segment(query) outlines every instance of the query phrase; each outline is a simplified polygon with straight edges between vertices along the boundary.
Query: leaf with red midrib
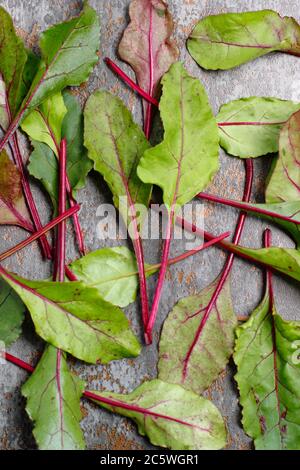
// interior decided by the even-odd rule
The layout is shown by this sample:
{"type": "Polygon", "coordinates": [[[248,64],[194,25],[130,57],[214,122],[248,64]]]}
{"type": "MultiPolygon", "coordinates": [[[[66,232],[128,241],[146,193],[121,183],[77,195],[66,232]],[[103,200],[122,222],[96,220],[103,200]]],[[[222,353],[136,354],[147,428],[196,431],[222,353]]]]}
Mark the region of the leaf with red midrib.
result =
{"type": "Polygon", "coordinates": [[[283,127],[280,134],[279,145],[279,156],[276,162],[270,177],[266,192],[266,201],[271,203],[287,201],[296,201],[300,200],[300,111],[298,111],[290,117],[290,118],[283,127]]]}
{"type": "Polygon", "coordinates": [[[34,422],[34,429],[33,433],[37,442],[39,449],[44,450],[75,450],[84,449],[85,445],[83,436],[80,426],[80,422],[82,415],[80,408],[80,398],[84,390],[84,382],[78,378],[69,371],[65,356],[62,352],[57,360],[57,349],[48,345],[33,374],[23,386],[22,391],[23,396],[27,398],[27,403],[26,410],[29,416],[34,422]]]}
{"type": "MultiPolygon", "coordinates": [[[[125,31],[119,46],[119,54],[122,59],[131,65],[136,75],[139,86],[144,90],[152,97],[157,97],[159,84],[162,77],[168,70],[171,65],[178,59],[179,53],[176,44],[171,38],[173,30],[173,21],[168,9],[166,2],[162,0],[132,0],[129,11],[131,22],[125,31]]],[[[144,102],[144,110],[145,128],[146,134],[150,132],[149,127],[147,130],[147,122],[151,113],[151,104],[144,102]]]]}
{"type": "Polygon", "coordinates": [[[126,395],[108,392],[85,392],[85,396],[92,399],[101,406],[121,415],[133,419],[136,423],[140,434],[149,438],[152,444],[177,450],[219,449],[225,446],[226,440],[226,432],[223,420],[218,410],[212,402],[180,387],[156,379],[144,383],[132,392],[126,395]]]}
{"type": "Polygon", "coordinates": [[[232,353],[234,345],[234,330],[237,324],[237,320],[232,306],[230,290],[230,277],[226,282],[206,319],[207,308],[220,282],[220,276],[197,295],[181,299],[169,314],[164,324],[159,345],[159,361],[158,366],[159,378],[168,382],[179,384],[199,394],[209,387],[225,367],[232,353]]]}
{"type": "Polygon", "coordinates": [[[300,322],[286,321],[279,316],[274,308],[270,308],[270,297],[268,289],[262,302],[254,311],[248,321],[237,329],[237,337],[234,358],[238,371],[235,377],[240,393],[240,400],[243,410],[243,416],[242,421],[245,432],[254,439],[256,449],[267,450],[295,450],[299,448],[300,432],[300,365],[299,360],[300,330],[300,322]]]}

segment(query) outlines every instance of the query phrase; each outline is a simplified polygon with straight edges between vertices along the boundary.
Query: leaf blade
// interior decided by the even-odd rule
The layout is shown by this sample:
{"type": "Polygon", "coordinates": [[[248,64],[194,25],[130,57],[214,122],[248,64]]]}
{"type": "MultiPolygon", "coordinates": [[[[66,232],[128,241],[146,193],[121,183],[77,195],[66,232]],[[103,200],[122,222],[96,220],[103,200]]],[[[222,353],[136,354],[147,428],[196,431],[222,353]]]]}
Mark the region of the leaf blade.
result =
{"type": "Polygon", "coordinates": [[[233,351],[234,345],[234,331],[237,324],[237,320],[232,306],[230,290],[230,277],[226,282],[207,320],[204,320],[205,311],[219,283],[220,275],[214,281],[197,295],[181,299],[169,314],[164,323],[159,345],[158,377],[162,380],[180,385],[199,394],[206,390],[218,376],[225,367],[233,351]],[[178,337],[180,331],[180,341],[173,339],[178,337]]]}
{"type": "Polygon", "coordinates": [[[128,321],[124,313],[118,308],[103,300],[96,289],[90,288],[79,282],[65,283],[59,283],[44,281],[31,281],[12,275],[1,268],[1,275],[21,298],[29,310],[37,332],[44,340],[82,360],[92,363],[105,363],[125,357],[137,356],[140,351],[140,346],[136,338],[130,329],[128,321]]]}
{"type": "Polygon", "coordinates": [[[240,65],[274,51],[278,51],[287,52],[292,54],[299,55],[300,51],[300,28],[297,22],[293,18],[287,17],[282,17],[277,13],[271,10],[258,11],[241,13],[228,13],[217,15],[209,16],[200,21],[196,26],[189,37],[187,46],[190,54],[201,67],[211,70],[227,70],[240,65]]]}
{"type": "Polygon", "coordinates": [[[8,284],[0,278],[0,341],[3,341],[6,347],[11,345],[15,341],[17,340],[21,333],[21,326],[23,322],[26,308],[21,300],[8,285],[8,284]]]}
{"type": "Polygon", "coordinates": [[[48,345],[34,372],[22,388],[22,394],[27,400],[26,410],[29,416],[34,423],[34,428],[33,433],[37,442],[39,449],[44,450],[79,450],[85,448],[84,438],[80,426],[80,421],[82,417],[80,406],[80,399],[83,393],[85,384],[78,378],[69,371],[65,356],[62,352],[59,362],[57,358],[58,350],[52,346],[48,345]]]}
{"type": "Polygon", "coordinates": [[[165,130],[163,142],[155,147],[146,151],[138,166],[138,175],[144,183],[154,184],[162,188],[164,201],[169,210],[175,204],[180,206],[188,202],[206,186],[211,180],[218,168],[219,143],[218,130],[205,91],[199,81],[189,76],[182,64],[178,62],[172,66],[163,79],[163,93],[160,103],[160,110],[165,130]]]}
{"type": "Polygon", "coordinates": [[[124,395],[108,392],[92,392],[100,396],[116,402],[112,407],[109,403],[97,401],[96,403],[103,407],[133,419],[138,426],[138,430],[141,435],[147,435],[152,444],[177,450],[200,449],[221,449],[226,443],[226,433],[223,421],[216,407],[209,401],[177,385],[168,384],[160,380],[155,379],[140,386],[128,395],[124,395]],[[129,408],[125,408],[127,404],[129,408]]]}
{"type": "Polygon", "coordinates": [[[279,134],[282,127],[292,114],[300,109],[300,104],[290,101],[273,98],[250,97],[232,101],[222,106],[216,118],[219,125],[220,135],[220,144],[228,154],[244,158],[253,158],[268,154],[277,152],[279,148],[279,134]]]}

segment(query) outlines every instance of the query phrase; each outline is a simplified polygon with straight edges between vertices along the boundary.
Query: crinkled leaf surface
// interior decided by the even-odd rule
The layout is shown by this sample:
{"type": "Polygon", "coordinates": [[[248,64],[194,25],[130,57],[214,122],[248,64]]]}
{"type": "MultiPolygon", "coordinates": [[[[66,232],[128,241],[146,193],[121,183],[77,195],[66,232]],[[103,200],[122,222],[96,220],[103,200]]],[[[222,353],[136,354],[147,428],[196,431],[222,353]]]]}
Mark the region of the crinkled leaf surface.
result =
{"type": "Polygon", "coordinates": [[[20,298],[16,295],[13,289],[2,279],[0,279],[0,341],[3,341],[6,347],[12,343],[18,338],[21,333],[21,326],[23,322],[24,318],[24,314],[26,309],[23,303],[20,298]]]}
{"type": "Polygon", "coordinates": [[[30,220],[25,201],[23,196],[22,189],[21,175],[19,171],[9,158],[5,150],[0,151],[0,224],[7,224],[24,226],[31,225],[30,220]]]}
{"type": "Polygon", "coordinates": [[[85,118],[84,137],[84,143],[88,150],[89,156],[94,162],[94,169],[102,174],[112,193],[115,206],[119,209],[125,221],[130,221],[129,207],[131,203],[138,204],[148,207],[152,187],[143,183],[138,177],[136,173],[137,166],[145,150],[149,148],[149,144],[140,128],[134,122],[131,114],[120,99],[105,91],[97,91],[90,96],[87,102],[84,113],[85,118]]]}
{"type": "Polygon", "coordinates": [[[29,310],[37,332],[44,340],[82,360],[93,363],[104,363],[125,357],[137,356],[140,351],[140,345],[130,329],[128,321],[125,315],[121,310],[102,299],[96,289],[90,288],[79,282],[65,283],[59,283],[44,281],[30,281],[8,273],[1,268],[1,275],[21,298],[29,310]]]}
{"type": "Polygon", "coordinates": [[[259,57],[274,51],[279,51],[291,53],[296,55],[300,55],[300,27],[294,19],[289,17],[282,17],[277,13],[271,10],[258,11],[241,13],[228,13],[210,16],[203,19],[197,24],[189,37],[187,45],[189,52],[197,63],[203,68],[214,70],[221,69],[226,70],[240,65],[259,57]]]}
{"type": "Polygon", "coordinates": [[[92,161],[87,157],[87,152],[83,145],[83,114],[79,104],[76,99],[69,93],[65,92],[62,99],[61,94],[55,95],[43,103],[38,111],[34,111],[26,118],[22,124],[22,128],[31,136],[34,149],[30,157],[30,162],[28,167],[31,175],[40,180],[48,193],[56,211],[58,200],[58,164],[56,156],[61,137],[66,138],[67,144],[67,171],[74,196],[77,189],[84,187],[86,181],[86,177],[92,166],[92,161]],[[44,108],[49,108],[49,114],[52,119],[47,119],[47,115],[42,112],[44,108]],[[56,136],[53,141],[51,135],[56,136]],[[55,101],[57,101],[58,106],[55,106],[55,101]]]}
{"type": "Polygon", "coordinates": [[[233,351],[234,345],[234,331],[237,324],[237,320],[232,306],[230,288],[230,279],[228,279],[221,292],[209,317],[205,317],[207,307],[219,281],[219,277],[197,295],[184,298],[180,300],[169,314],[164,324],[159,345],[159,361],[158,366],[159,378],[170,383],[176,383],[199,394],[209,387],[225,367],[233,351]]]}
{"type": "MultiPolygon", "coordinates": [[[[131,21],[124,33],[118,51],[121,58],[130,64],[135,72],[139,86],[143,89],[151,96],[157,97],[158,93],[158,86],[163,75],[167,72],[170,67],[178,58],[179,53],[176,44],[171,38],[174,26],[173,21],[166,2],[162,0],[132,0],[129,9],[129,13],[131,21]]],[[[144,102],[144,108],[147,108],[148,104],[144,102]]]]}
{"type": "Polygon", "coordinates": [[[40,450],[75,450],[84,449],[85,446],[83,434],[80,428],[80,423],[82,416],[80,405],[80,399],[84,390],[85,383],[71,373],[68,367],[65,355],[52,346],[48,345],[33,374],[22,387],[22,394],[27,400],[26,410],[29,416],[34,423],[34,428],[33,433],[40,450]]]}
{"type": "Polygon", "coordinates": [[[145,152],[138,166],[138,176],[146,183],[154,184],[162,188],[164,203],[169,209],[175,204],[180,206],[188,202],[198,193],[206,187],[213,177],[218,168],[219,142],[218,129],[203,86],[198,80],[189,76],[181,63],[175,63],[163,79],[163,93],[160,103],[160,110],[165,132],[163,142],[145,152]]]}
{"type": "Polygon", "coordinates": [[[82,13],[77,17],[65,22],[56,25],[50,28],[41,35],[40,48],[42,57],[36,74],[26,97],[23,102],[21,108],[29,112],[38,106],[51,95],[56,93],[68,86],[74,86],[79,85],[87,80],[94,66],[98,60],[97,51],[99,47],[99,21],[96,12],[85,1],[82,13]]]}
{"type": "Polygon", "coordinates": [[[280,132],[279,147],[279,156],[271,173],[266,192],[266,201],[272,203],[286,201],[299,201],[300,197],[300,110],[291,116],[280,132]]]}
{"type": "Polygon", "coordinates": [[[256,449],[265,450],[294,450],[299,448],[300,430],[300,366],[299,362],[300,328],[300,322],[285,321],[274,310],[270,312],[269,299],[268,293],[261,304],[252,314],[249,320],[238,328],[234,358],[237,368],[236,380],[240,391],[240,400],[243,410],[243,426],[246,433],[254,439],[256,449]]]}
{"type": "Polygon", "coordinates": [[[279,135],[281,128],[294,112],[300,109],[300,104],[290,101],[275,98],[255,97],[251,97],[232,101],[222,106],[216,119],[219,125],[220,135],[220,145],[230,154],[241,158],[258,157],[270,153],[274,153],[278,151],[279,135]]]}
{"type": "Polygon", "coordinates": [[[23,75],[24,69],[27,59],[27,53],[24,45],[21,39],[16,34],[12,20],[9,14],[0,6],[0,73],[5,83],[8,94],[8,100],[11,113],[14,116],[21,103],[22,100],[27,91],[23,80],[23,75]]]}
{"type": "Polygon", "coordinates": [[[134,420],[137,425],[140,434],[148,437],[152,444],[177,450],[220,449],[226,445],[226,432],[223,420],[218,410],[213,403],[177,385],[169,384],[157,379],[144,383],[128,395],[119,394],[108,392],[93,392],[101,397],[113,400],[114,404],[96,402],[103,407],[134,420]]]}

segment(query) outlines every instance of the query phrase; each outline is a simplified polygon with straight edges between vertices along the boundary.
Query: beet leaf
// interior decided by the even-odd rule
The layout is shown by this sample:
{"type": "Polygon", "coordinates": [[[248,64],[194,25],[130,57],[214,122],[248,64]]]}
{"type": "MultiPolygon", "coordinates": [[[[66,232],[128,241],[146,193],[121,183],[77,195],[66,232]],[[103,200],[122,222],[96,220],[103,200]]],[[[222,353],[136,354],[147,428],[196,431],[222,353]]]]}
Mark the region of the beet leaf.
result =
{"type": "Polygon", "coordinates": [[[225,70],[235,67],[274,51],[279,51],[298,56],[300,55],[300,27],[296,21],[290,17],[282,17],[277,13],[271,10],[263,10],[261,11],[239,13],[228,13],[210,16],[206,17],[199,22],[193,30],[188,40],[187,46],[190,53],[196,62],[203,68],[214,70],[220,69],[225,70]]]}
{"type": "Polygon", "coordinates": [[[149,144],[142,131],[134,122],[131,114],[120,99],[105,91],[96,91],[88,100],[84,111],[85,121],[84,141],[89,153],[89,157],[94,161],[94,167],[104,178],[112,192],[114,204],[120,212],[128,228],[133,244],[138,264],[143,323],[145,327],[149,317],[146,281],[144,269],[144,259],[142,243],[140,236],[140,220],[145,214],[138,215],[136,211],[136,204],[140,204],[147,210],[151,194],[152,187],[143,183],[138,177],[136,172],[138,164],[145,150],[149,148],[149,144]]]}
{"type": "Polygon", "coordinates": [[[188,202],[199,192],[199,188],[205,188],[212,179],[218,168],[219,141],[217,125],[213,115],[204,89],[201,83],[188,75],[181,63],[177,63],[171,66],[170,71],[163,77],[163,95],[159,105],[165,133],[163,142],[153,148],[146,151],[138,166],[138,175],[144,183],[155,184],[163,189],[163,200],[169,214],[162,257],[162,264],[156,291],[148,324],[147,333],[150,340],[159,304],[166,272],[175,212],[181,206],[188,202]]]}
{"type": "MultiPolygon", "coordinates": [[[[173,21],[166,2],[162,0],[132,0],[129,9],[129,13],[131,21],[124,33],[118,51],[121,58],[131,65],[136,75],[137,81],[140,87],[148,93],[152,98],[157,98],[159,93],[159,86],[161,78],[169,69],[172,64],[178,59],[179,53],[176,44],[171,38],[173,31],[173,21]]],[[[149,140],[151,130],[152,114],[152,107],[151,103],[144,103],[144,128],[146,136],[149,140]]]]}
{"type": "Polygon", "coordinates": [[[290,117],[290,118],[283,127],[280,133],[279,146],[279,155],[277,160],[271,173],[266,191],[266,202],[272,203],[276,202],[291,201],[295,202],[300,200],[300,180],[299,176],[300,154],[300,111],[298,111],[290,117]]]}
{"type": "Polygon", "coordinates": [[[257,157],[278,151],[279,134],[282,127],[291,116],[295,112],[300,109],[300,104],[290,101],[282,100],[275,98],[255,97],[251,97],[232,101],[222,106],[216,118],[220,129],[220,145],[224,148],[227,153],[242,158],[257,157]]]}
{"type": "Polygon", "coordinates": [[[84,449],[85,445],[83,435],[79,425],[82,418],[82,413],[80,407],[80,400],[85,386],[84,382],[70,372],[66,360],[66,356],[62,353],[58,361],[57,349],[50,345],[47,345],[45,351],[36,368],[33,374],[22,387],[22,394],[27,400],[26,410],[30,418],[35,424],[33,433],[40,450],[75,450],[84,449]]]}
{"type": "Polygon", "coordinates": [[[300,323],[293,321],[284,321],[277,312],[274,304],[271,271],[267,275],[267,285],[264,299],[251,315],[248,321],[237,329],[237,335],[234,357],[237,369],[236,379],[240,393],[240,400],[243,410],[243,416],[242,421],[245,432],[254,439],[256,450],[292,450],[298,449],[300,436],[300,414],[299,407],[300,367],[298,358],[294,359],[297,354],[294,345],[300,342],[300,323]]]}
{"type": "Polygon", "coordinates": [[[26,309],[23,303],[13,290],[5,281],[1,279],[0,282],[0,341],[3,341],[6,347],[7,347],[11,344],[16,340],[17,340],[21,333],[21,326],[23,322],[24,318],[24,314],[26,309]]]}
{"type": "Polygon", "coordinates": [[[41,35],[40,46],[42,57],[30,88],[0,144],[0,151],[15,131],[26,114],[36,108],[44,101],[52,95],[60,91],[66,87],[79,85],[87,80],[94,66],[98,60],[97,52],[99,45],[99,22],[96,12],[89,6],[87,2],[84,2],[83,11],[79,16],[70,20],[54,26],[50,28],[41,35]]]}
{"type": "Polygon", "coordinates": [[[177,450],[189,450],[220,449],[226,445],[226,432],[223,420],[218,410],[213,403],[177,385],[172,385],[157,379],[145,382],[132,392],[126,395],[109,392],[85,392],[85,396],[91,399],[101,406],[114,412],[133,419],[137,426],[140,434],[148,437],[152,444],[177,450]]]}
{"type": "Polygon", "coordinates": [[[62,284],[56,282],[40,281],[30,281],[9,273],[1,267],[0,272],[3,279],[15,290],[29,310],[37,332],[44,340],[82,360],[93,363],[104,363],[125,357],[137,356],[140,351],[140,345],[131,331],[127,320],[123,312],[117,307],[113,306],[101,298],[96,289],[90,288],[79,282],[66,283],[62,284]]]}

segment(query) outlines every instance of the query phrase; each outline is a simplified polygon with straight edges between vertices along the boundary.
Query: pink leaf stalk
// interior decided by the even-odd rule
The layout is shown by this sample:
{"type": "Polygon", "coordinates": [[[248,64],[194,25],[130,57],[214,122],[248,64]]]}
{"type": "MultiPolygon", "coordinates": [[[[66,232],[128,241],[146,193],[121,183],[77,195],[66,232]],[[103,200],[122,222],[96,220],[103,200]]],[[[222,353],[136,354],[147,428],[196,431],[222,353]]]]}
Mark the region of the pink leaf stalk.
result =
{"type": "MultiPolygon", "coordinates": [[[[38,213],[34,199],[30,188],[28,175],[22,157],[19,146],[18,138],[15,132],[8,137],[12,137],[12,143],[13,157],[18,168],[21,174],[23,189],[24,194],[28,209],[32,219],[34,226],[36,230],[40,230],[42,228],[42,224],[38,213]]],[[[41,246],[43,254],[47,259],[51,259],[52,254],[50,245],[45,235],[43,235],[40,239],[41,246]]],[[[9,124],[12,122],[12,117],[8,99],[7,92],[5,92],[5,108],[9,124]]],[[[0,152],[4,147],[5,143],[8,142],[8,138],[3,144],[4,138],[0,144],[0,152]]],[[[2,76],[0,74],[0,78],[3,80],[2,76]]],[[[7,131],[5,135],[7,135],[7,131]]]]}
{"type": "MultiPolygon", "coordinates": [[[[76,237],[78,248],[81,255],[85,255],[86,251],[85,248],[84,239],[77,212],[73,217],[73,221],[76,237]]],[[[58,157],[60,153],[60,146],[50,126],[48,121],[45,117],[43,113],[39,111],[39,113],[44,122],[46,126],[50,136],[57,151],[58,157]]],[[[68,175],[66,174],[66,188],[68,195],[69,203],[71,207],[76,205],[76,201],[73,196],[72,189],[68,175]]]]}
{"type": "Polygon", "coordinates": [[[78,205],[74,206],[66,211],[61,215],[55,218],[50,222],[39,230],[37,231],[29,237],[8,250],[0,254],[0,262],[7,258],[11,256],[32,243],[37,240],[43,235],[55,227],[63,221],[70,217],[77,211],[80,209],[80,205],[76,204],[78,205]]]}

